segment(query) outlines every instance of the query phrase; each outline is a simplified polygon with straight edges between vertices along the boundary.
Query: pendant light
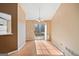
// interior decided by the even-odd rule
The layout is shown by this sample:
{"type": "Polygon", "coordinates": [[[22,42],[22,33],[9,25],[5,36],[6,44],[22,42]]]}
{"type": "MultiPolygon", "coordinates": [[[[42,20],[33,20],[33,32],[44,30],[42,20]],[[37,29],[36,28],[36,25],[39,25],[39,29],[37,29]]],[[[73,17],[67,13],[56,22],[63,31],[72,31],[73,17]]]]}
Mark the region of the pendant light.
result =
{"type": "Polygon", "coordinates": [[[40,13],[40,7],[38,12],[39,14],[39,16],[37,20],[39,22],[41,22],[40,13]]]}

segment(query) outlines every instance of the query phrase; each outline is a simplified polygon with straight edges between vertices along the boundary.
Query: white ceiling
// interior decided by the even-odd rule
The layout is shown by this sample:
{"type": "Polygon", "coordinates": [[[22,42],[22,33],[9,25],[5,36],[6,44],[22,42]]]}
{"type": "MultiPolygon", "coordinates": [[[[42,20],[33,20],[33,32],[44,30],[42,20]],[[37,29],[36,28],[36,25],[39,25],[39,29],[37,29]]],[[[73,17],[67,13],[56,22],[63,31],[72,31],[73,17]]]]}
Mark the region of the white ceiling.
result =
{"type": "Polygon", "coordinates": [[[54,15],[56,11],[60,5],[59,3],[22,3],[20,4],[23,9],[24,9],[26,15],[26,19],[27,18],[31,20],[39,18],[39,7],[40,9],[40,18],[44,20],[50,19],[49,20],[54,16],[54,15]]]}

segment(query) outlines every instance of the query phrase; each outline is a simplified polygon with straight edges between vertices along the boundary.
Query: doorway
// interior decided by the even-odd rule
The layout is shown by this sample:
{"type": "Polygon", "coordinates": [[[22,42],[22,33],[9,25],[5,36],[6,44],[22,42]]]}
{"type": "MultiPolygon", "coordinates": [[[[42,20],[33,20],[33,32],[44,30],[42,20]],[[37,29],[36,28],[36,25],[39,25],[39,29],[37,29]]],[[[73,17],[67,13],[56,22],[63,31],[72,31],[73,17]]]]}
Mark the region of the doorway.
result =
{"type": "Polygon", "coordinates": [[[47,36],[46,38],[47,34],[46,36],[47,32],[47,28],[46,24],[42,24],[40,23],[38,24],[34,24],[34,30],[35,28],[34,33],[35,35],[34,36],[35,40],[46,40],[47,36]]]}

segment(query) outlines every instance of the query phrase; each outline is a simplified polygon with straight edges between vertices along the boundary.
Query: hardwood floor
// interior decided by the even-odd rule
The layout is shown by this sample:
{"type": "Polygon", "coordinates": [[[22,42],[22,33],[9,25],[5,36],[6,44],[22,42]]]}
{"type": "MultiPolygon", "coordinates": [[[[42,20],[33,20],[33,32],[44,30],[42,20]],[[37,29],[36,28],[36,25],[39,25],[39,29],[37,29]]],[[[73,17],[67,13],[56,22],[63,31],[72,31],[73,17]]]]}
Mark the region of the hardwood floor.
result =
{"type": "Polygon", "coordinates": [[[10,56],[34,56],[36,52],[35,49],[36,51],[35,46],[35,45],[34,41],[27,41],[25,45],[21,50],[17,51],[14,53],[10,54],[10,56]]]}
{"type": "Polygon", "coordinates": [[[63,55],[63,53],[61,52],[55,47],[49,42],[51,41],[39,40],[35,40],[36,49],[36,53],[37,55],[50,56],[63,55]]]}
{"type": "Polygon", "coordinates": [[[27,41],[25,45],[21,50],[17,51],[14,53],[10,54],[10,56],[60,56],[64,54],[57,49],[57,48],[52,45],[50,41],[40,40],[36,40],[34,41],[27,41]]]}

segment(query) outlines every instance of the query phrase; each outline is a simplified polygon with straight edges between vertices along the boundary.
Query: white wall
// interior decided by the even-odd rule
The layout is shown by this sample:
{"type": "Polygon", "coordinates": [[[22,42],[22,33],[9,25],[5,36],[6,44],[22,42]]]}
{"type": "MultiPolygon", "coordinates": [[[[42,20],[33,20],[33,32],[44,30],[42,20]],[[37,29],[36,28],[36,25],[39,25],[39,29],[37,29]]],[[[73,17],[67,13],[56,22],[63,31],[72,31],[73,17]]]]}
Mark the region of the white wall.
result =
{"type": "Polygon", "coordinates": [[[26,28],[25,24],[19,23],[18,26],[18,30],[19,28],[18,33],[18,49],[20,49],[24,46],[26,38],[26,28]]]}
{"type": "Polygon", "coordinates": [[[18,49],[20,49],[24,46],[26,39],[26,29],[25,16],[24,11],[22,9],[20,5],[19,4],[18,11],[18,49]]]}

